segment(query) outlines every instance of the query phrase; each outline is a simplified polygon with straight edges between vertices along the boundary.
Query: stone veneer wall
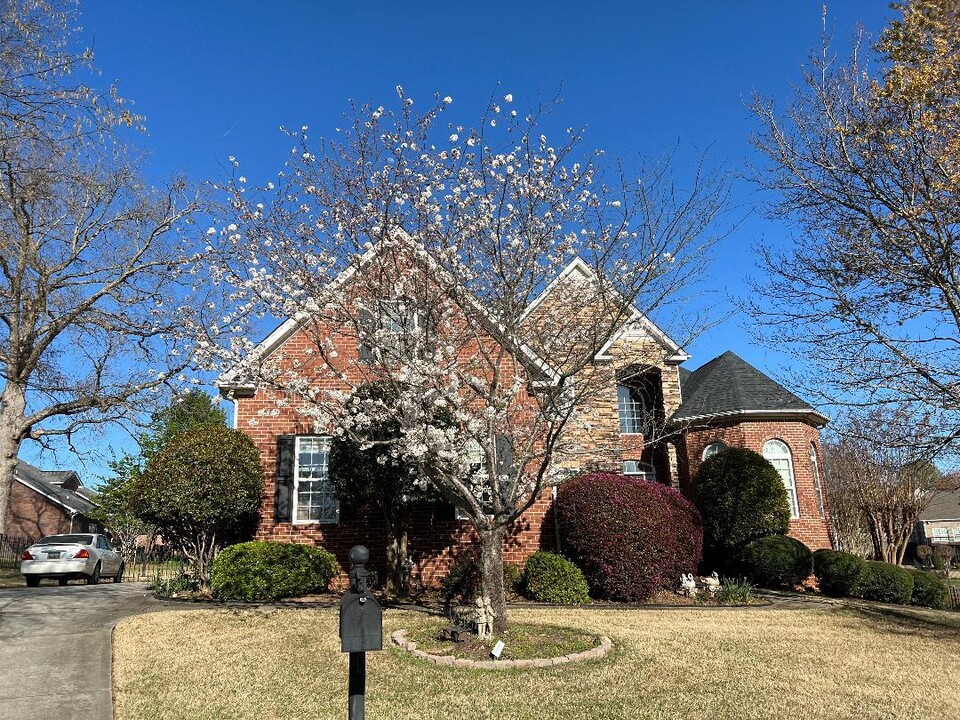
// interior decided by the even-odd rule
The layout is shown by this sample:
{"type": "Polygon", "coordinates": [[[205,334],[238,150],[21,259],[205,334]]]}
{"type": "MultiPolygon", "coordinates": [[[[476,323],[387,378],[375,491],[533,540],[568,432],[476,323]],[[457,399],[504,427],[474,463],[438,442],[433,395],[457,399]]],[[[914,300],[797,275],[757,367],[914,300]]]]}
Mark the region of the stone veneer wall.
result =
{"type": "Polygon", "coordinates": [[[681,482],[681,489],[691,498],[694,490],[694,479],[701,463],[702,454],[707,445],[716,442],[722,442],[728,446],[748,448],[762,454],[763,445],[769,439],[780,439],[791,449],[800,518],[791,520],[789,535],[803,542],[813,550],[832,547],[829,507],[824,493],[825,516],[821,516],[819,512],[810,457],[811,442],[816,449],[820,469],[821,487],[823,487],[823,457],[817,428],[803,421],[743,421],[689,429],[683,441],[679,443],[685,462],[685,469],[681,482]]]}

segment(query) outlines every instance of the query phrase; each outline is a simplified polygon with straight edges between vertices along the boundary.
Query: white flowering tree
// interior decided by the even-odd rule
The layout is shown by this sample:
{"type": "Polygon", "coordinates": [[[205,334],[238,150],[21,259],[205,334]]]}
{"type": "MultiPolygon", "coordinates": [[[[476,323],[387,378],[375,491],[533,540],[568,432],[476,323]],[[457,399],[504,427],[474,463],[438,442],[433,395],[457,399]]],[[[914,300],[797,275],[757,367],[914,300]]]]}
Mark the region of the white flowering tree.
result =
{"type": "Polygon", "coordinates": [[[662,310],[700,276],[726,194],[723,177],[697,173],[685,193],[673,185],[666,162],[631,175],[618,163],[604,169],[602,153],[581,154],[582,132],[570,127],[554,142],[541,130],[554,105],[531,112],[518,111],[509,93],[492,102],[478,123],[469,127],[455,120],[451,97],[437,97],[421,112],[399,86],[397,109],[352,105],[346,124],[332,139],[311,140],[306,127],[290,134],[295,147],[275,186],[250,187],[237,166],[229,190],[231,219],[218,235],[221,259],[212,276],[232,287],[237,309],[223,320],[234,332],[233,344],[219,349],[231,383],[243,382],[275,395],[279,403],[314,420],[319,430],[362,435],[363,425],[387,410],[371,398],[363,409],[344,401],[363,383],[375,380],[391,385],[402,435],[393,450],[421,468],[422,475],[473,524],[481,546],[483,591],[491,600],[500,629],[506,625],[502,572],[503,541],[509,528],[550,486],[560,481],[579,449],[572,430],[583,423],[580,411],[602,387],[609,392],[610,375],[595,370],[594,356],[638,308],[662,310]],[[296,319],[308,343],[259,355],[250,339],[252,322],[263,316],[296,319]],[[528,307],[577,256],[590,271],[551,291],[532,313],[528,307]]]}
{"type": "Polygon", "coordinates": [[[0,534],[5,529],[9,497],[21,444],[27,440],[49,445],[63,439],[72,447],[75,433],[91,426],[140,417],[155,396],[151,391],[180,373],[190,358],[194,323],[204,324],[191,307],[191,267],[198,267],[176,231],[190,220],[199,203],[179,181],[160,191],[145,187],[124,136],[140,123],[113,88],[99,92],[83,80],[94,76],[91,53],[73,51],[76,3],[40,0],[13,0],[0,4],[0,534]]]}

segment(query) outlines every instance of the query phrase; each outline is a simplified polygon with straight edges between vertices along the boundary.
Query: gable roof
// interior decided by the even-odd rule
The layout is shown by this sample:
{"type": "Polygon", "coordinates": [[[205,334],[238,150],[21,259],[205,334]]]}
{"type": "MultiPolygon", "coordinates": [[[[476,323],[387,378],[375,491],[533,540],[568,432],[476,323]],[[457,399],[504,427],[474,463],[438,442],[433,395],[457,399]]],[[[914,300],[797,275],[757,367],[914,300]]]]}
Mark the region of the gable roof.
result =
{"type": "MultiPolygon", "coordinates": [[[[311,313],[303,310],[295,316],[284,321],[252,350],[247,360],[241,361],[220,376],[214,385],[221,390],[253,390],[253,385],[243,376],[249,362],[266,359],[310,319],[311,313]]],[[[478,300],[468,293],[464,293],[463,298],[487,329],[501,342],[549,382],[557,380],[557,373],[523,340],[510,336],[501,323],[486,310],[478,300]]],[[[331,281],[324,290],[324,296],[341,289],[361,268],[375,257],[381,247],[379,243],[372,246],[331,281]]],[[[415,257],[425,262],[430,272],[447,273],[430,254],[404,230],[397,228],[390,240],[407,243],[414,252],[415,257]]]]}
{"type": "Polygon", "coordinates": [[[805,420],[819,426],[825,425],[829,419],[791,392],[732,352],[727,351],[686,376],[681,375],[682,404],[670,419],[674,422],[706,421],[740,415],[774,418],[792,417],[805,420]]]}
{"type": "MultiPolygon", "coordinates": [[[[668,352],[667,362],[679,363],[689,359],[689,355],[675,342],[634,305],[631,305],[631,315],[611,336],[595,355],[596,359],[610,359],[608,353],[613,344],[618,340],[632,327],[636,326],[642,329],[668,352]]],[[[595,282],[597,277],[595,271],[578,255],[565,267],[525,309],[520,318],[521,323],[529,316],[565,281],[577,278],[589,282],[595,282]]]]}
{"type": "Polygon", "coordinates": [[[86,496],[90,491],[81,484],[76,473],[72,471],[48,471],[42,470],[22,460],[18,460],[15,476],[20,483],[69,511],[85,515],[93,511],[98,506],[86,496]],[[75,479],[78,486],[76,491],[71,490],[64,486],[65,482],[75,479]]]}
{"type": "Polygon", "coordinates": [[[948,520],[955,520],[960,519],[960,488],[952,490],[943,490],[935,491],[930,502],[924,511],[920,514],[919,519],[923,521],[948,520]]]}

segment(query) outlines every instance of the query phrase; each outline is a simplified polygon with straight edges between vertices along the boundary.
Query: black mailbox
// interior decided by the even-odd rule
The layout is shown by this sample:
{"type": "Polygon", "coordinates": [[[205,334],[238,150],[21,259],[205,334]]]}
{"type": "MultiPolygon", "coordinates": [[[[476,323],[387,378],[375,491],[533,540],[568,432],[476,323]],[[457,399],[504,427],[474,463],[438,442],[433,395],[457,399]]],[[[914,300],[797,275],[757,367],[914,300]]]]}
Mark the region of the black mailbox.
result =
{"type": "Polygon", "coordinates": [[[349,555],[351,563],[350,578],[350,589],[342,599],[340,609],[340,635],[342,652],[352,653],[382,650],[382,609],[376,599],[367,593],[367,572],[364,567],[369,558],[369,552],[364,546],[355,546],[350,551],[349,555]]]}

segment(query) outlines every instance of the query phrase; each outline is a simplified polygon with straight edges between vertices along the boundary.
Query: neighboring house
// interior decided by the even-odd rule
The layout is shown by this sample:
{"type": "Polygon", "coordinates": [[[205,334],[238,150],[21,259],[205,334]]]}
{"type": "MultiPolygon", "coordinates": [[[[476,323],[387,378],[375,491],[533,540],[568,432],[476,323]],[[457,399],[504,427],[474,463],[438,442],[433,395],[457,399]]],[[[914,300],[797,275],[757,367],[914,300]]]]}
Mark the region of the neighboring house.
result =
{"type": "Polygon", "coordinates": [[[48,535],[76,532],[98,532],[98,525],[89,517],[97,506],[92,499],[94,493],[83,485],[77,473],[73,471],[44,471],[20,459],[17,466],[14,482],[11,489],[7,522],[7,535],[32,540],[48,535]]]}
{"type": "Polygon", "coordinates": [[[921,514],[918,522],[915,536],[918,543],[923,544],[948,544],[960,548],[960,487],[950,490],[935,490],[928,506],[921,514]]]}
{"type": "MultiPolygon", "coordinates": [[[[830,546],[829,517],[819,480],[819,430],[828,419],[735,355],[727,352],[691,374],[679,367],[690,357],[638,310],[606,341],[586,372],[601,390],[588,407],[579,407],[576,434],[572,439],[579,452],[557,459],[557,465],[569,471],[606,470],[644,478],[692,492],[692,480],[702,459],[726,445],[751,448],[764,454],[781,473],[792,506],[791,534],[815,549],[830,546]]],[[[263,539],[322,543],[345,563],[347,550],[358,542],[372,550],[373,567],[382,562],[383,537],[379,518],[351,517],[341,513],[326,471],[330,437],[316,432],[310,418],[295,411],[285,394],[249,380],[238,366],[217,382],[222,394],[235,403],[235,426],[251,436],[262,455],[267,487],[257,536],[263,539]]],[[[572,295],[593,277],[590,268],[577,258],[527,307],[522,324],[529,340],[525,345],[507,338],[490,337],[488,341],[511,349],[517,360],[511,372],[549,373],[549,343],[555,324],[572,322],[558,315],[551,300],[566,292],[572,295]]],[[[452,556],[471,539],[472,529],[451,505],[425,505],[413,521],[409,544],[422,579],[433,581],[448,568],[452,556]]],[[[548,489],[513,527],[505,542],[504,560],[520,564],[537,549],[556,549],[556,535],[552,519],[553,493],[548,489]]],[[[309,356],[311,343],[302,317],[284,322],[252,351],[257,363],[276,355],[281,365],[309,356]]],[[[344,373],[363,360],[365,350],[353,335],[336,326],[322,327],[326,343],[344,373]]],[[[322,389],[344,389],[325,376],[322,389]]],[[[350,269],[334,282],[346,284],[356,270],[350,269]]]]}

